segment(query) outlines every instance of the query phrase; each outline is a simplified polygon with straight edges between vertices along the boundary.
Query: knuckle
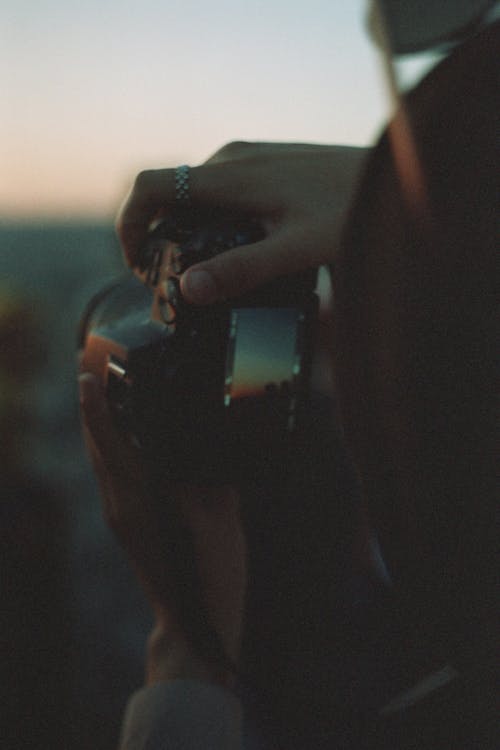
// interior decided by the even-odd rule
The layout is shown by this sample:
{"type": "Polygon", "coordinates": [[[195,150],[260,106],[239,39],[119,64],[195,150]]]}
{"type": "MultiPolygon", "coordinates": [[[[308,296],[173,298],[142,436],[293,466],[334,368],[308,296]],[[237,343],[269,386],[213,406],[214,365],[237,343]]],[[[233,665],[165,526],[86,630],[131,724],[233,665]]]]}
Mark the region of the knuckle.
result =
{"type": "Polygon", "coordinates": [[[240,155],[242,152],[246,152],[251,147],[251,143],[246,141],[233,141],[224,145],[217,153],[221,156],[227,156],[232,157],[240,155]]]}
{"type": "Polygon", "coordinates": [[[139,172],[135,179],[133,187],[133,192],[140,194],[146,194],[150,191],[153,184],[155,172],[154,170],[143,170],[139,172]]]}

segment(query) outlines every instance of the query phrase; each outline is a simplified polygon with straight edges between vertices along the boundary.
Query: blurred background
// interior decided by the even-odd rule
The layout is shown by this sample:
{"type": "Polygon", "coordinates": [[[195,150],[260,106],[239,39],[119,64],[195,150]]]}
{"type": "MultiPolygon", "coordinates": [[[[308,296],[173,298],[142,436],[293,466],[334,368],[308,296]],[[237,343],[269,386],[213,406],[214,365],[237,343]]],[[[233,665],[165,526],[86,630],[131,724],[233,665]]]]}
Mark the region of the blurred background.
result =
{"type": "MultiPolygon", "coordinates": [[[[135,174],[143,168],[199,163],[229,140],[269,140],[369,144],[374,140],[387,113],[377,55],[363,31],[363,0],[349,2],[276,0],[183,0],[182,4],[166,0],[87,0],[3,0],[0,11],[0,421],[2,476],[0,520],[1,552],[0,655],[2,748],[63,748],[105,750],[116,747],[121,716],[128,694],[142,683],[144,638],[150,622],[148,610],[121,553],[101,520],[99,498],[80,438],[75,377],[75,330],[85,302],[103,283],[124,269],[112,219],[135,174]]],[[[411,64],[404,75],[415,75],[411,64]]]]}

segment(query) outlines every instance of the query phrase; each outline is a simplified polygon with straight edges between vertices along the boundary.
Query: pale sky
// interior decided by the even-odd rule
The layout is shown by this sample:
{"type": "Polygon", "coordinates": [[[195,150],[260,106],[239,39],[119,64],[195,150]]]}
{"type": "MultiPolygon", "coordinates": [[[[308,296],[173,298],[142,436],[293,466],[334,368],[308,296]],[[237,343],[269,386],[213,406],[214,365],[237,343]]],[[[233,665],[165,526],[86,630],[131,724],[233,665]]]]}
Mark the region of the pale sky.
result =
{"type": "Polygon", "coordinates": [[[119,0],[0,0],[0,216],[112,216],[136,172],[143,168],[198,163],[229,140],[277,140],[367,144],[374,140],[388,112],[377,54],[367,37],[363,25],[364,0],[211,0],[119,0]]]}

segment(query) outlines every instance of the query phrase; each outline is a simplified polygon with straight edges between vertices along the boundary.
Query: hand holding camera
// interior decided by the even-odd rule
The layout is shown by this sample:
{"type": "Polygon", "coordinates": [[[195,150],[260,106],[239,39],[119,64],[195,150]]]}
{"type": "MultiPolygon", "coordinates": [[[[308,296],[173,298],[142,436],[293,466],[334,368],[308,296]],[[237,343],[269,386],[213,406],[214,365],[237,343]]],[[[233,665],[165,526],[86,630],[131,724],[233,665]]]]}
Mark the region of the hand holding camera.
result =
{"type": "Polygon", "coordinates": [[[279,279],[234,303],[196,307],[183,300],[178,276],[193,264],[260,238],[263,230],[254,221],[179,211],[175,219],[161,221],[150,233],[143,249],[140,279],[132,275],[103,290],[91,302],[82,320],[79,344],[82,375],[82,404],[87,441],[104,496],[105,516],[133,562],[155,609],[157,624],[151,638],[148,674],[151,681],[185,675],[226,682],[238,656],[245,584],[245,541],[239,518],[239,494],[227,482],[237,483],[283,452],[287,439],[292,441],[307,401],[312,338],[317,308],[314,271],[279,279]]]}
{"type": "MultiPolygon", "coordinates": [[[[368,150],[364,148],[296,143],[259,143],[233,142],[220,149],[202,165],[190,169],[189,185],[191,202],[195,206],[211,212],[222,207],[233,215],[253,216],[264,229],[264,235],[259,241],[197,263],[182,276],[181,287],[185,299],[194,304],[206,304],[241,296],[279,276],[319,266],[333,260],[340,230],[368,150]]],[[[150,222],[159,215],[170,214],[176,203],[176,169],[159,169],[140,172],[118,215],[117,228],[129,266],[136,267],[146,241],[150,222]]]]}
{"type": "MultiPolygon", "coordinates": [[[[360,150],[268,144],[235,144],[221,150],[202,168],[192,171],[193,185],[204,211],[182,210],[173,215],[175,171],[148,173],[139,179],[117,222],[128,261],[141,278],[132,275],[108,288],[92,301],[81,323],[80,340],[83,413],[89,447],[103,491],[105,514],[137,569],[155,609],[157,624],[149,643],[149,680],[199,676],[206,670],[207,679],[225,679],[231,670],[220,664],[237,662],[246,576],[246,545],[239,518],[239,494],[229,486],[270,463],[286,459],[286,445],[295,441],[308,399],[310,362],[317,305],[314,289],[315,271],[307,271],[329,257],[333,232],[331,213],[332,194],[318,170],[324,159],[339,159],[339,182],[353,183],[360,150]],[[219,284],[215,297],[193,298],[186,283],[192,271],[208,268],[219,284]],[[167,210],[170,217],[150,230],[151,219],[167,210]],[[325,226],[316,225],[318,204],[325,205],[325,226]],[[192,303],[215,301],[219,303],[201,308],[192,303]],[[216,207],[228,205],[224,216],[216,207]]],[[[347,198],[339,194],[339,214],[347,198]]]]}
{"type": "Polygon", "coordinates": [[[223,302],[207,307],[192,306],[184,300],[179,279],[189,266],[261,239],[262,231],[258,224],[247,219],[178,211],[174,219],[164,220],[150,232],[139,262],[139,280],[133,275],[98,294],[91,302],[81,324],[80,341],[82,370],[93,373],[105,386],[109,405],[119,428],[133,439],[153,473],[172,479],[217,484],[239,481],[253,474],[293,437],[307,403],[310,366],[317,309],[315,270],[281,277],[231,303],[223,302]]]}

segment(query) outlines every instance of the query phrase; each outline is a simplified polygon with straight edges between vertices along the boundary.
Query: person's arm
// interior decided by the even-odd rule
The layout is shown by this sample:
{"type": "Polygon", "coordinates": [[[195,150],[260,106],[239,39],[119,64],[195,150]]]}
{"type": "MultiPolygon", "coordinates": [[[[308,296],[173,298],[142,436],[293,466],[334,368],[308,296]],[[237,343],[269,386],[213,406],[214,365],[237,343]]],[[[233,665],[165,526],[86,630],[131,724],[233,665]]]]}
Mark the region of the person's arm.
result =
{"type": "MultiPolygon", "coordinates": [[[[355,147],[304,144],[245,143],[235,142],[224,147],[202,165],[191,168],[189,179],[191,201],[194,208],[221,208],[231,212],[241,212],[260,221],[265,231],[265,239],[250,246],[241,246],[190,268],[182,277],[181,288],[187,301],[196,304],[206,304],[226,298],[235,297],[277,276],[330,262],[334,257],[338,236],[368,149],[355,147]]],[[[117,228],[129,266],[135,267],[151,221],[157,216],[167,214],[175,207],[175,169],[159,169],[141,172],[118,215],[117,228]]]]}
{"type": "Polygon", "coordinates": [[[175,598],[175,585],[167,536],[163,530],[153,498],[148,495],[147,486],[137,451],[115,428],[108,410],[102,387],[93,375],[80,375],[81,404],[85,439],[102,491],[104,516],[125,549],[151,602],[155,616],[155,625],[147,643],[145,687],[133,696],[128,707],[122,737],[122,750],[150,750],[185,747],[191,750],[236,750],[240,747],[241,711],[239,701],[231,691],[234,676],[228,664],[238,662],[246,571],[246,547],[239,517],[239,496],[232,487],[197,487],[166,482],[162,503],[174,503],[183,525],[190,533],[201,586],[202,605],[227,657],[228,665],[204,658],[186,635],[175,598]]]}
{"type": "MultiPolygon", "coordinates": [[[[223,750],[239,747],[240,704],[230,691],[233,675],[226,665],[215,664],[200,657],[183,630],[172,594],[172,574],[166,542],[162,536],[136,451],[113,427],[101,387],[93,377],[85,373],[81,379],[82,409],[87,443],[103,493],[104,513],[137,570],[156,614],[156,625],[148,645],[146,687],[131,700],[124,729],[123,750],[166,747],[179,730],[185,732],[186,747],[196,747],[197,733],[204,730],[209,715],[219,717],[212,728],[220,732],[213,746],[223,750]]],[[[201,303],[239,294],[277,275],[330,262],[365,152],[359,148],[285,144],[234,144],[224,147],[204,165],[192,169],[190,176],[192,205],[241,212],[260,221],[267,235],[261,242],[229,252],[190,269],[182,279],[183,294],[190,302],[201,303]],[[192,291],[199,270],[207,271],[215,287],[192,291]]],[[[231,487],[205,488],[169,483],[165,484],[165,502],[174,502],[192,538],[205,610],[230,662],[237,665],[246,577],[246,546],[240,522],[238,493],[231,487]]],[[[175,170],[159,170],[140,174],[118,217],[117,227],[129,264],[134,267],[152,219],[171,210],[175,198],[175,170]]]]}

